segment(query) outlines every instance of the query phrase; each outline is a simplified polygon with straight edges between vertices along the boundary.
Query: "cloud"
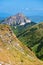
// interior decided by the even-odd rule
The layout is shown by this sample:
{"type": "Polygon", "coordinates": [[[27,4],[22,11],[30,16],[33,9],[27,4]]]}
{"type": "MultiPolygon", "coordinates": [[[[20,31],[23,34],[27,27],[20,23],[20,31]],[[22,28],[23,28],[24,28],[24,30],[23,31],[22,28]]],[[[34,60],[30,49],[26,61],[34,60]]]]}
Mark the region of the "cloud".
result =
{"type": "Polygon", "coordinates": [[[28,11],[30,9],[28,8],[22,8],[22,10],[28,11]]]}
{"type": "Polygon", "coordinates": [[[29,9],[30,8],[26,8],[24,9],[28,11],[29,9]]]}

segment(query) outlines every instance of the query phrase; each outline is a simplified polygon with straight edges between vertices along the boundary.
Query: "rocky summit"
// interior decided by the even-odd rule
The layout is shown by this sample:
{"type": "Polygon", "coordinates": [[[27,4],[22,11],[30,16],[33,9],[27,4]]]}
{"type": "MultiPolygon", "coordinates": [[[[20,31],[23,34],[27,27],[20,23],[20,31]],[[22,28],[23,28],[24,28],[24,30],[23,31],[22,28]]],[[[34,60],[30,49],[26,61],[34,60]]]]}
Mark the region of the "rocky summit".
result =
{"type": "Polygon", "coordinates": [[[17,14],[13,16],[11,16],[7,18],[4,20],[3,19],[3,24],[7,24],[17,26],[15,25],[20,25],[21,26],[26,24],[27,23],[31,23],[31,20],[27,18],[27,17],[20,13],[17,14]]]}

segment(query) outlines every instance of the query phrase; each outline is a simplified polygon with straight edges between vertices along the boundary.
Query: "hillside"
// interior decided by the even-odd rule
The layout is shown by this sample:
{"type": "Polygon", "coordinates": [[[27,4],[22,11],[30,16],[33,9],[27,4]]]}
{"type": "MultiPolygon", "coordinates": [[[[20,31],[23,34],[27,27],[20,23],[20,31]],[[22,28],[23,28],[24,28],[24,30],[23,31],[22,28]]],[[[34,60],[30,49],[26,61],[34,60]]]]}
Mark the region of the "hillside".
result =
{"type": "Polygon", "coordinates": [[[11,30],[10,26],[6,25],[0,25],[0,65],[43,65],[42,61],[38,60],[32,51],[29,50],[26,46],[22,45],[22,44],[16,37],[11,30]]]}
{"type": "MultiPolygon", "coordinates": [[[[43,22],[38,24],[37,24],[27,28],[25,28],[25,31],[23,27],[22,29],[19,33],[17,32],[16,31],[16,35],[19,39],[19,40],[23,42],[26,46],[34,51],[37,57],[43,60],[43,22]]],[[[13,27],[12,29],[14,32],[15,34],[15,29],[13,27]]],[[[18,28],[17,30],[19,31],[18,28]]]]}

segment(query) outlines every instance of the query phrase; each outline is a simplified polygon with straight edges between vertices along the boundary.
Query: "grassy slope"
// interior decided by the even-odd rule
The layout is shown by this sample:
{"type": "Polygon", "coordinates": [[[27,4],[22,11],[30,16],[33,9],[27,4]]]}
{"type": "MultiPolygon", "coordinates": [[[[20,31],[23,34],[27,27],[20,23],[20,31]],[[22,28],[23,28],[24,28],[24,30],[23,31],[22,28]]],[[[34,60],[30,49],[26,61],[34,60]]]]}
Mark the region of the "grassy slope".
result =
{"type": "MultiPolygon", "coordinates": [[[[41,24],[37,24],[31,27],[26,28],[25,30],[23,29],[21,30],[24,30],[20,32],[22,33],[17,33],[19,32],[16,33],[18,38],[19,38],[19,40],[23,42],[26,46],[30,48],[36,53],[37,57],[38,57],[43,60],[43,23],[39,23],[41,24]]],[[[15,33],[14,27],[13,29],[14,33],[15,33]]],[[[18,31],[19,31],[19,30],[18,29],[18,31]]]]}
{"type": "Polygon", "coordinates": [[[21,44],[21,43],[16,37],[11,30],[8,25],[0,25],[0,64],[5,65],[43,65],[42,61],[38,60],[32,51],[31,51],[25,46],[21,44]]]}
{"type": "Polygon", "coordinates": [[[16,25],[16,30],[13,23],[13,27],[11,24],[11,27],[16,35],[18,35],[22,32],[23,32],[29,28],[30,27],[36,24],[37,23],[31,22],[32,23],[28,23],[25,25],[21,26],[17,25],[19,26],[16,25]]]}

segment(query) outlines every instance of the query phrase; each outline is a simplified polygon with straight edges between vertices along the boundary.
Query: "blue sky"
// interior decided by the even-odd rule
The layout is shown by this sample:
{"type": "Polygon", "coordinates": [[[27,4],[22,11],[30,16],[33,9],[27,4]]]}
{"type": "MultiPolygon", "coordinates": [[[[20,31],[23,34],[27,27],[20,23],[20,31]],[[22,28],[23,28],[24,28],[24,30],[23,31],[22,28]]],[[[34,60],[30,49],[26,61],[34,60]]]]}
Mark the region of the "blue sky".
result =
{"type": "Polygon", "coordinates": [[[25,14],[27,16],[31,16],[38,15],[43,16],[43,0],[0,0],[0,17],[6,17],[7,16],[14,15],[20,12],[21,13],[25,14]]]}

